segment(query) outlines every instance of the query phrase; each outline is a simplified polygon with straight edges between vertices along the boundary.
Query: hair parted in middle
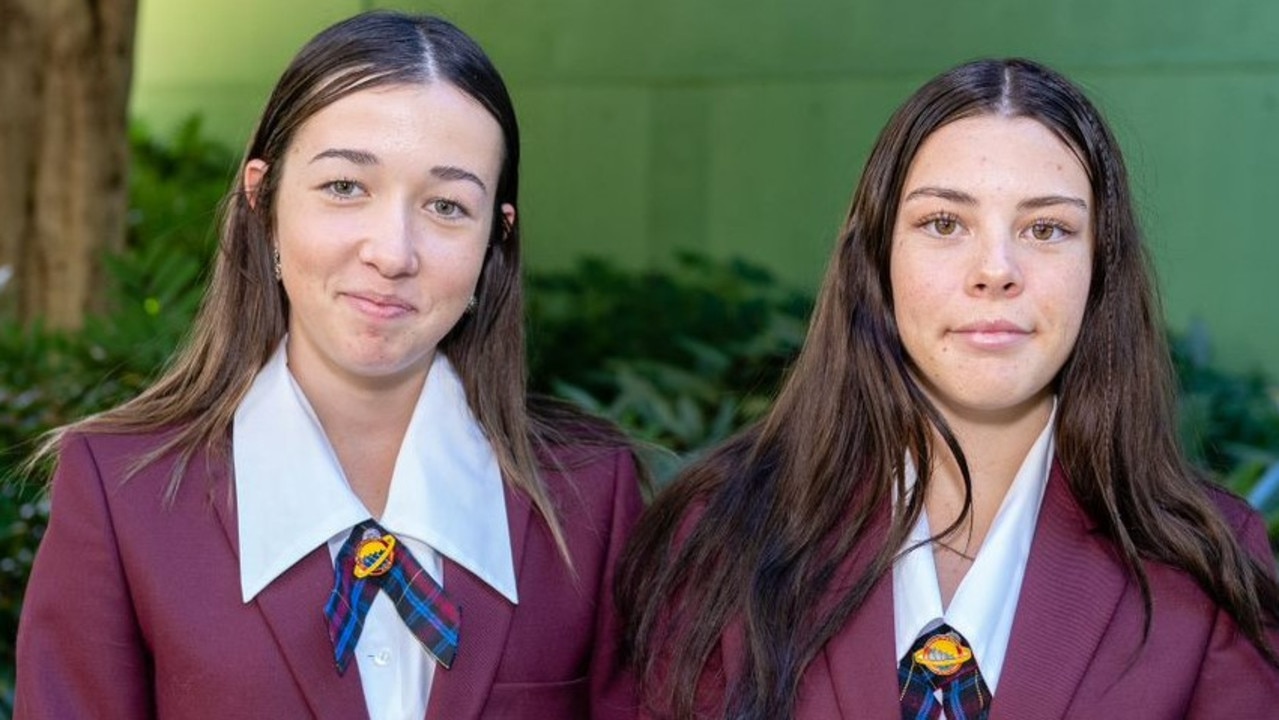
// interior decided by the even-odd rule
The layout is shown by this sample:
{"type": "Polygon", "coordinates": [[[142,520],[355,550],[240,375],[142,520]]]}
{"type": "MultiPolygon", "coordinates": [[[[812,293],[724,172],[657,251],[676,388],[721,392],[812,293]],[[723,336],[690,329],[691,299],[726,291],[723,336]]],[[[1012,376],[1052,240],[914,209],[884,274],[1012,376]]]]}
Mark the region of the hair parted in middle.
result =
{"type": "Polygon", "coordinates": [[[552,404],[529,406],[527,396],[519,229],[499,211],[504,204],[518,206],[520,138],[514,109],[505,83],[480,47],[455,25],[436,17],[377,10],[355,16],[321,31],[299,51],[276,84],[243,157],[265,161],[267,169],[252,198],[246,194],[243,163],[223,204],[219,247],[209,285],[188,339],[165,372],[153,385],[129,403],[53,433],[41,449],[50,456],[66,431],[143,431],[178,428],[161,448],[141,461],[141,466],[173,451],[178,454],[169,494],[177,493],[187,464],[196,450],[226,451],[231,423],[240,400],[287,331],[288,299],[275,271],[274,206],[287,152],[300,127],[319,111],[355,92],[401,84],[449,83],[480,103],[498,121],[504,142],[502,164],[493,203],[494,223],[476,291],[477,302],[439,344],[463,381],[470,407],[493,447],[505,480],[529,495],[567,557],[555,510],[540,481],[538,446],[563,441],[565,421],[590,441],[621,442],[612,429],[552,404]]]}
{"type": "Polygon", "coordinates": [[[1080,336],[1053,384],[1058,400],[1055,440],[1073,494],[1115,547],[1142,590],[1149,622],[1150,600],[1143,560],[1161,561],[1190,573],[1268,656],[1261,623],[1269,618],[1256,599],[1277,596],[1260,567],[1248,559],[1208,497],[1201,477],[1183,460],[1176,433],[1172,375],[1160,310],[1118,144],[1095,106],[1065,76],[1030,60],[971,61],[933,78],[900,106],[877,139],[862,174],[817,300],[808,336],[768,415],[690,468],[650,509],[627,552],[619,580],[619,598],[631,655],[645,685],[647,701],[663,717],[692,718],[700,680],[729,624],[745,632],[744,657],[720,659],[741,672],[728,678],[726,718],[775,718],[792,714],[802,670],[866,599],[875,582],[888,571],[922,511],[930,479],[927,471],[908,489],[903,469],[908,458],[916,468],[932,468],[935,453],[952,453],[963,477],[966,497],[960,518],[939,536],[962,524],[971,513],[972,479],[962,450],[942,415],[921,389],[896,327],[889,271],[894,229],[906,176],[923,143],[941,127],[964,118],[983,115],[1033,119],[1051,131],[1077,156],[1090,181],[1093,198],[1092,276],[1080,336]],[[854,554],[863,560],[858,576],[832,584],[854,554]]]}

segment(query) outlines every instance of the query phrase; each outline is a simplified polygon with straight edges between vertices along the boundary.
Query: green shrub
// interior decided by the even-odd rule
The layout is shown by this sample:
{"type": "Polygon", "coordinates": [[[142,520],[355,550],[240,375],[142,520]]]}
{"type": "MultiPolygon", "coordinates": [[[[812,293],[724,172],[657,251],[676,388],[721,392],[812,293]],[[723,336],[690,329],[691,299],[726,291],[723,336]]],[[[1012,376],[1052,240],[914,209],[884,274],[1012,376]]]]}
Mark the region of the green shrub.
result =
{"type": "Polygon", "coordinates": [[[1266,515],[1272,540],[1279,539],[1279,410],[1279,390],[1260,373],[1230,373],[1216,366],[1211,362],[1211,345],[1207,329],[1201,324],[1195,324],[1185,333],[1173,337],[1171,347],[1178,378],[1180,426],[1183,444],[1192,460],[1213,473],[1224,486],[1245,497],[1266,515]],[[1277,480],[1261,483],[1267,472],[1277,480]]]}
{"type": "Polygon", "coordinates": [[[530,369],[533,389],[559,395],[616,422],[640,442],[660,484],[688,460],[765,412],[786,368],[802,341],[812,298],[783,286],[767,270],[740,260],[715,261],[699,254],[683,253],[665,270],[624,270],[599,259],[582,259],[571,270],[534,275],[529,282],[529,319],[530,369]]]}
{"type": "Polygon", "coordinates": [[[1211,363],[1211,345],[1207,329],[1201,323],[1192,325],[1186,333],[1173,336],[1171,346],[1178,382],[1182,440],[1188,454],[1197,463],[1220,474],[1228,474],[1242,464],[1260,461],[1279,462],[1279,412],[1268,379],[1260,373],[1229,373],[1211,363]]]}

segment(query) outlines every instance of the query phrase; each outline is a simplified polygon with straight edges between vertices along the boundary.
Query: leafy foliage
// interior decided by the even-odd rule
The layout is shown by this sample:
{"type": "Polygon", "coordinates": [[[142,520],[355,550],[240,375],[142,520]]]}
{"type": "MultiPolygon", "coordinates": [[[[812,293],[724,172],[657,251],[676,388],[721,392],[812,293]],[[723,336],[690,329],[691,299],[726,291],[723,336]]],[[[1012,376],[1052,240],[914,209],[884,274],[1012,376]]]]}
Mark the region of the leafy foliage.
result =
{"type": "Polygon", "coordinates": [[[1227,472],[1242,462],[1258,459],[1279,460],[1279,415],[1276,411],[1277,398],[1271,395],[1265,377],[1259,373],[1229,373],[1212,364],[1210,339],[1203,324],[1194,324],[1184,335],[1174,336],[1171,346],[1178,379],[1183,442],[1190,457],[1202,466],[1221,472],[1227,472]]]}
{"type": "Polygon", "coordinates": [[[801,344],[812,299],[799,292],[782,288],[766,270],[737,259],[719,263],[699,254],[678,254],[669,271],[627,271],[599,259],[583,259],[572,270],[536,275],[530,278],[529,330],[532,384],[535,390],[559,395],[618,423],[648,449],[647,458],[659,480],[667,479],[685,462],[765,412],[786,367],[801,344]]]}
{"type": "Polygon", "coordinates": [[[1226,487],[1243,496],[1266,514],[1272,539],[1279,537],[1279,397],[1278,391],[1261,373],[1229,373],[1212,363],[1209,335],[1203,324],[1193,324],[1186,333],[1173,338],[1172,355],[1178,378],[1181,431],[1183,445],[1192,460],[1215,474],[1226,487]]]}

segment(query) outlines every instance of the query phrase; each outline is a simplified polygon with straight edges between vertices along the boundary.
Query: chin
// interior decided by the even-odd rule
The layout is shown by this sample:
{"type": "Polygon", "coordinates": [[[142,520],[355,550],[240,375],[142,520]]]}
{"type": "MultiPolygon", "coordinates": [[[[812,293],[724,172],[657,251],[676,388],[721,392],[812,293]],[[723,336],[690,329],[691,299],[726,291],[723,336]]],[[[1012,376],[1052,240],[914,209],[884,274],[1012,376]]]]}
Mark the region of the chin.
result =
{"type": "Polygon", "coordinates": [[[1035,411],[1041,406],[1050,402],[1051,395],[1045,392],[1026,396],[1014,396],[1010,398],[1006,393],[1001,397],[989,399],[985,401],[975,401],[969,406],[972,412],[981,414],[994,418],[1001,418],[1014,419],[1035,411]]]}
{"type": "Polygon", "coordinates": [[[347,363],[347,370],[354,375],[370,379],[389,379],[426,371],[429,366],[429,355],[418,357],[392,356],[381,354],[376,356],[354,357],[350,358],[347,363]]]}

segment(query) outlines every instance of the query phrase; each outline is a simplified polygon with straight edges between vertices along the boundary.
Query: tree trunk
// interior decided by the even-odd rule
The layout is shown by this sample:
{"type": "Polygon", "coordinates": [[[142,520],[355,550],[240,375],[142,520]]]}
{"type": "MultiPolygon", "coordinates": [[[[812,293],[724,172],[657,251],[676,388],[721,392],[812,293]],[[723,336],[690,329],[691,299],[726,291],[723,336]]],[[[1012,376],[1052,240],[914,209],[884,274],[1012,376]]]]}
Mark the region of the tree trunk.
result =
{"type": "Polygon", "coordinates": [[[6,313],[28,322],[40,318],[51,327],[78,328],[87,309],[99,299],[102,251],[123,247],[127,204],[127,107],[132,66],[137,0],[0,0],[0,279],[10,276],[0,289],[0,300],[6,313]]]}

